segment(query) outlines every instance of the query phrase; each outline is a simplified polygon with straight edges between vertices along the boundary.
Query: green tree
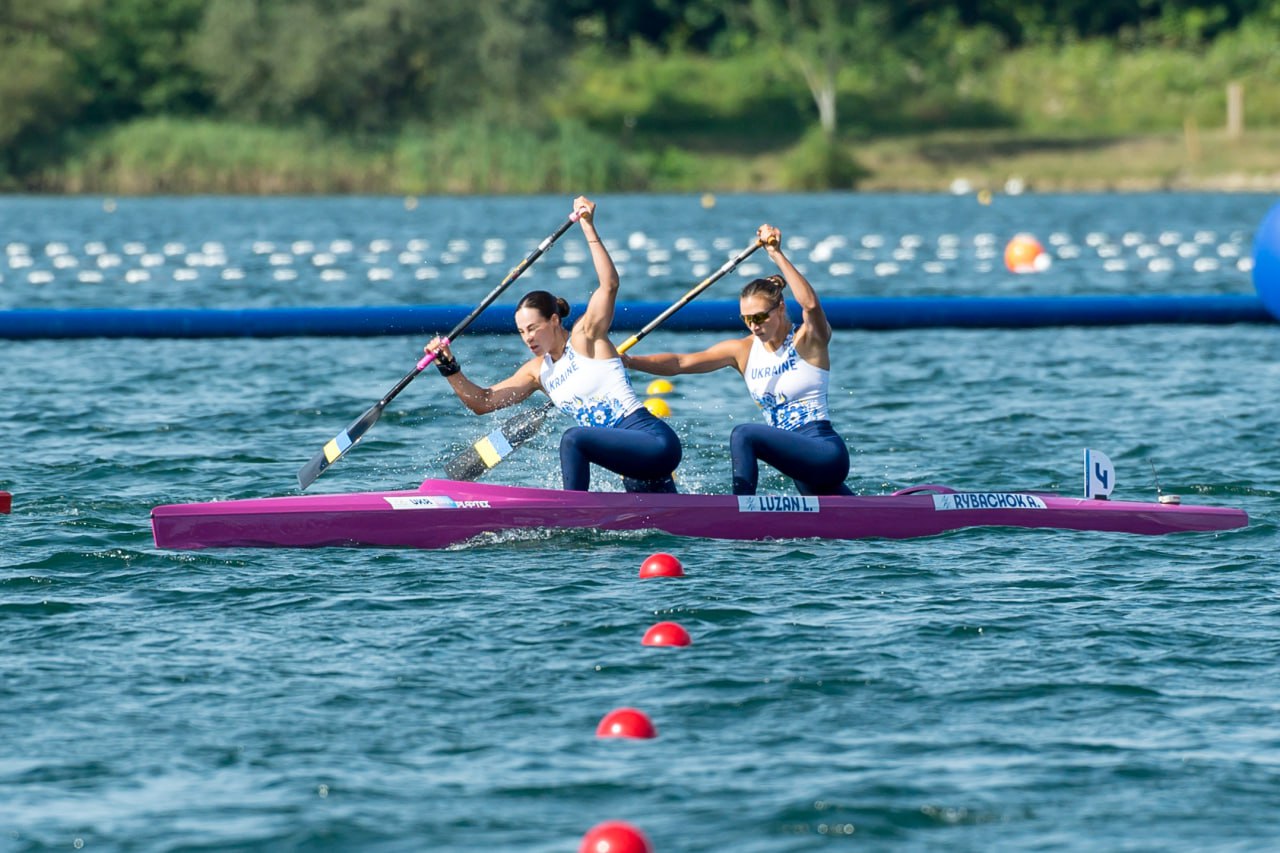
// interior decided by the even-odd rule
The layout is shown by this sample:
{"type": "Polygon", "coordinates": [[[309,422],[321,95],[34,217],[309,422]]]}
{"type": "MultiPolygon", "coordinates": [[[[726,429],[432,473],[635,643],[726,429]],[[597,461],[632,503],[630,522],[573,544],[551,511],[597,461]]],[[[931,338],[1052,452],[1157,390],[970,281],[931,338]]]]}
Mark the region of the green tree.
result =
{"type": "Polygon", "coordinates": [[[0,0],[0,170],[10,176],[32,169],[54,156],[57,139],[94,95],[81,81],[75,57],[78,36],[83,30],[75,24],[82,14],[84,3],[79,0],[52,0],[45,4],[30,4],[14,0],[0,0]]]}
{"type": "Polygon", "coordinates": [[[889,18],[886,7],[866,0],[751,0],[747,17],[747,24],[755,38],[781,60],[792,64],[802,77],[817,108],[820,126],[828,138],[833,138],[838,127],[837,98],[842,71],[846,69],[871,74],[886,50],[889,18]]]}
{"type": "Polygon", "coordinates": [[[204,25],[192,49],[196,64],[210,77],[219,106],[230,115],[255,120],[287,123],[314,119],[333,129],[382,132],[415,120],[429,120],[484,109],[518,109],[521,100],[537,92],[562,50],[552,34],[550,0],[435,0],[430,4],[409,0],[209,0],[204,25]]]}

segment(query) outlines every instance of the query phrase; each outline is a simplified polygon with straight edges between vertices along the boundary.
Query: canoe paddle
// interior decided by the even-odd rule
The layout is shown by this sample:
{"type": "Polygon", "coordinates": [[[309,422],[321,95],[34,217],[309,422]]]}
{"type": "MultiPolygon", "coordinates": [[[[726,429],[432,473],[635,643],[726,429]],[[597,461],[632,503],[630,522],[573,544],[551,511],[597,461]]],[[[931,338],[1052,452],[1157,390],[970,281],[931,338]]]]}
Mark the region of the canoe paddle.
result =
{"type": "MultiPolygon", "coordinates": [[[[453,480],[473,481],[494,467],[518,448],[537,434],[547,415],[556,407],[549,401],[536,409],[519,413],[445,463],[446,474],[453,480]]],[[[624,353],[713,284],[736,267],[764,244],[757,240],[689,291],[617,348],[619,354],[624,353]]]]}
{"type": "MultiPolygon", "coordinates": [[[[346,454],[378,421],[387,405],[424,369],[436,359],[437,352],[426,354],[386,395],[332,439],[307,463],[298,472],[299,487],[304,490],[331,465],[346,454]]],[[[575,211],[555,232],[546,238],[515,267],[508,274],[487,296],[442,339],[444,346],[457,337],[512,283],[567,231],[578,219],[579,213],[575,211]]]]}

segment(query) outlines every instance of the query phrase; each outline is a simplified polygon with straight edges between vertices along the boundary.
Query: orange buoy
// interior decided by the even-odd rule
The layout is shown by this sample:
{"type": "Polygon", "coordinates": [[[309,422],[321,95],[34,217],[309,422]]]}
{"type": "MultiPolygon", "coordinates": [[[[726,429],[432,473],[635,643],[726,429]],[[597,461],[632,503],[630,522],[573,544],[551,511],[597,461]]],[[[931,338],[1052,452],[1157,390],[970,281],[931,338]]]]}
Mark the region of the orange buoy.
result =
{"type": "Polygon", "coordinates": [[[597,737],[610,737],[640,739],[651,739],[657,736],[656,728],[647,715],[637,709],[624,707],[610,712],[603,717],[597,727],[596,733],[597,737]]]}
{"type": "Polygon", "coordinates": [[[1011,272],[1018,273],[1038,272],[1048,268],[1050,260],[1041,243],[1032,235],[1023,233],[1014,236],[1006,246],[1004,256],[1006,266],[1011,272]]]}
{"type": "Polygon", "coordinates": [[[657,552],[645,559],[640,567],[639,574],[640,578],[665,577],[680,577],[684,576],[683,568],[679,560],[670,554],[662,552],[657,552]]]}
{"type": "Polygon", "coordinates": [[[678,623],[670,621],[664,621],[655,624],[648,629],[642,639],[642,645],[649,646],[688,646],[692,644],[691,637],[685,628],[678,623]]]}
{"type": "Polygon", "coordinates": [[[639,829],[623,821],[606,821],[595,826],[584,835],[578,853],[653,853],[653,848],[648,839],[639,829]]]}

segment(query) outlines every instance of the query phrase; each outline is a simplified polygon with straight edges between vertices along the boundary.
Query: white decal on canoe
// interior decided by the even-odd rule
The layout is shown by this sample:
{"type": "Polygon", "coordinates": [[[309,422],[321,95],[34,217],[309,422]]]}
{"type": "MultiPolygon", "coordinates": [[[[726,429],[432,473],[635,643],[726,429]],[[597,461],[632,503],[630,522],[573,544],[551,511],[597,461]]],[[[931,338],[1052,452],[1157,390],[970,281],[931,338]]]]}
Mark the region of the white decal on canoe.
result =
{"type": "Polygon", "coordinates": [[[1018,509],[1047,509],[1047,505],[1041,498],[1034,495],[1022,493],[996,493],[962,493],[938,494],[933,496],[934,510],[1018,509]]]}
{"type": "Polygon", "coordinates": [[[489,510],[489,501],[455,501],[446,494],[416,494],[412,497],[396,496],[389,496],[385,493],[382,499],[392,505],[393,510],[477,510],[489,510]]]}
{"type": "Polygon", "coordinates": [[[393,509],[421,509],[444,508],[454,508],[458,505],[452,498],[445,496],[384,496],[385,500],[390,504],[393,509]]]}
{"type": "Polygon", "coordinates": [[[740,512],[794,512],[807,513],[819,511],[819,501],[817,497],[803,496],[785,496],[753,495],[751,496],[738,496],[738,508],[740,512]]]}

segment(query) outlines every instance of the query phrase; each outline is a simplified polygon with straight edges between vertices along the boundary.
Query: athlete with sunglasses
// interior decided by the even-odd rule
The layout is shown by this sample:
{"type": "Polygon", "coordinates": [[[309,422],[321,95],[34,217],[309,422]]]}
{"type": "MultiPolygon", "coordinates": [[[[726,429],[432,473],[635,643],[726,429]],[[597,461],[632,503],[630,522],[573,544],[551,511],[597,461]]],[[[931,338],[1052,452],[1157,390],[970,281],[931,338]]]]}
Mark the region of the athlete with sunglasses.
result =
{"type": "Polygon", "coordinates": [[[766,424],[740,424],[733,429],[730,438],[734,495],[756,494],[761,460],[793,479],[802,495],[853,494],[844,483],[850,464],[849,450],[831,425],[828,408],[830,369],[829,346],[832,330],[813,287],[782,252],[779,229],[765,223],[756,234],[782,274],[754,280],[740,291],[740,316],[750,332],[749,336],[721,341],[700,352],[623,356],[624,365],[647,373],[666,376],[708,372],[732,366],[742,375],[750,393],[765,415],[766,424]],[[793,327],[784,299],[787,289],[803,311],[800,324],[793,327]]]}

